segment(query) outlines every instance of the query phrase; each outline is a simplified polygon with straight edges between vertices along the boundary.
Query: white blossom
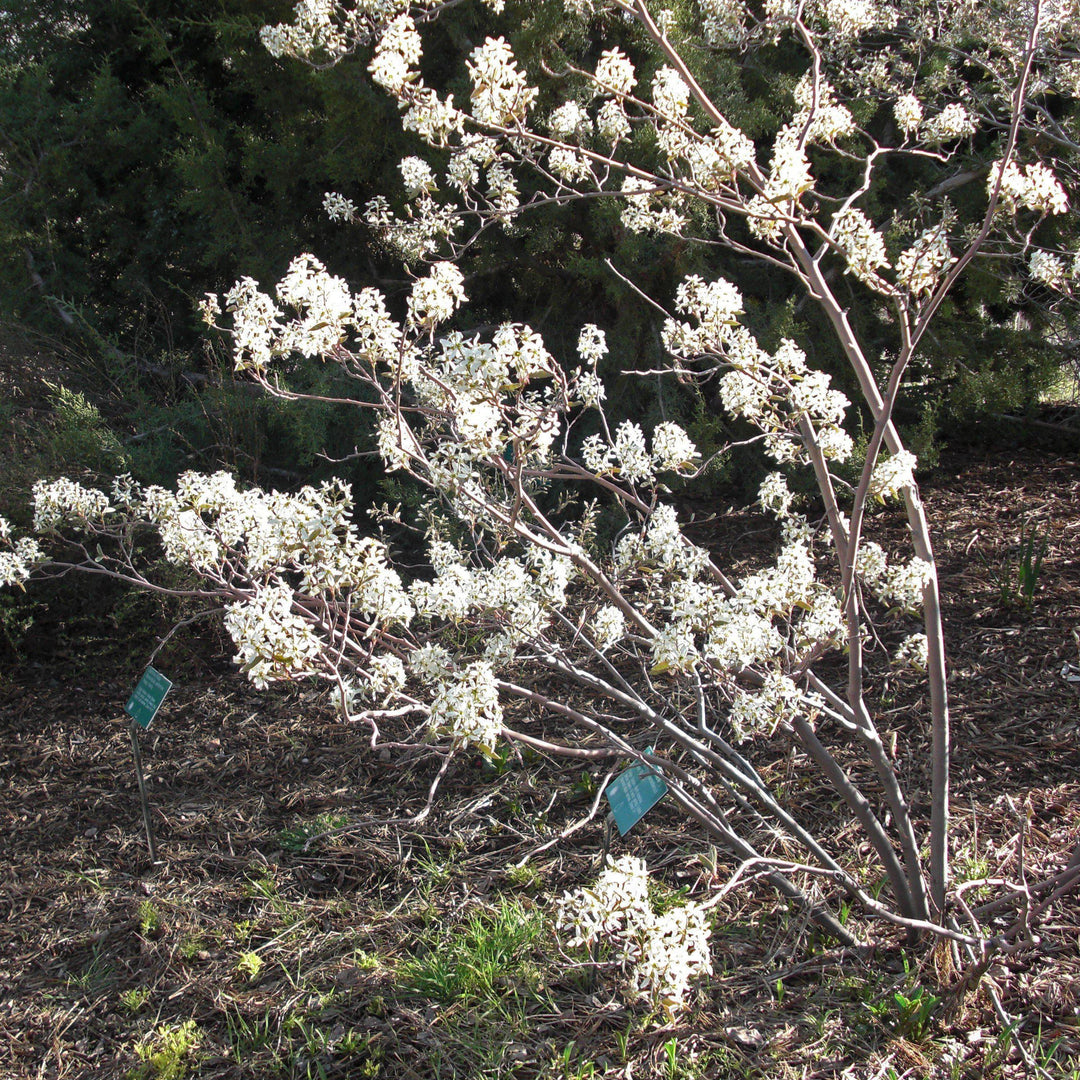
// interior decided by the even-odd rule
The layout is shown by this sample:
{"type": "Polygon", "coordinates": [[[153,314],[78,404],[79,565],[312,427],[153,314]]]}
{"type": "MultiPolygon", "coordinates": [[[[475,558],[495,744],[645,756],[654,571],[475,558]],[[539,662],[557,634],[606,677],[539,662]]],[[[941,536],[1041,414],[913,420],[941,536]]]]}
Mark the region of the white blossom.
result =
{"type": "Polygon", "coordinates": [[[745,33],[746,8],[742,0],[700,0],[700,7],[703,17],[703,27],[706,38],[711,44],[719,46],[737,45],[743,40],[745,33]]]}
{"type": "Polygon", "coordinates": [[[309,621],[295,611],[293,592],[286,585],[276,585],[257,590],[250,600],[226,606],[225,626],[237,647],[236,661],[256,687],[264,688],[271,682],[312,673],[321,652],[320,643],[309,621]]]}
{"type": "Polygon", "coordinates": [[[675,620],[660,628],[652,640],[651,647],[653,670],[659,672],[670,670],[676,672],[689,672],[700,662],[700,653],[695,642],[693,627],[684,621],[675,620]]]}
{"type": "Polygon", "coordinates": [[[653,430],[652,445],[652,456],[655,467],[660,470],[693,470],[695,461],[701,458],[697,448],[682,427],[672,422],[662,422],[653,430]]]}
{"type": "Polygon", "coordinates": [[[537,89],[527,86],[525,74],[517,70],[511,48],[503,38],[486,38],[484,44],[473,50],[467,65],[472,83],[472,112],[475,119],[482,124],[498,126],[512,126],[522,122],[538,93],[537,89]]]}
{"type": "Polygon", "coordinates": [[[443,99],[434,91],[421,85],[410,91],[409,104],[402,121],[404,130],[416,132],[421,138],[432,146],[444,147],[454,133],[460,134],[464,128],[465,116],[454,106],[452,94],[443,99]]]}
{"type": "Polygon", "coordinates": [[[404,13],[398,15],[388,23],[377,44],[374,56],[368,69],[374,81],[392,94],[400,94],[411,79],[416,77],[414,69],[421,56],[421,40],[411,16],[404,13]]]}
{"type": "Polygon", "coordinates": [[[850,40],[870,30],[892,25],[895,20],[886,5],[880,6],[872,0],[820,0],[821,11],[829,25],[830,33],[840,40],[850,40]]]}
{"type": "Polygon", "coordinates": [[[336,192],[326,192],[323,201],[323,209],[331,221],[341,221],[350,222],[354,220],[357,214],[357,207],[350,199],[336,192]]]}
{"type": "Polygon", "coordinates": [[[446,321],[465,300],[464,277],[456,265],[446,262],[439,262],[432,266],[427,277],[415,281],[408,301],[409,323],[422,329],[428,329],[440,322],[446,321]]]}
{"type": "Polygon", "coordinates": [[[33,486],[34,517],[33,528],[37,533],[53,529],[64,523],[80,525],[100,524],[112,511],[108,498],[103,492],[83,486],[66,478],[62,478],[52,481],[38,480],[33,486]]]}
{"type": "Polygon", "coordinates": [[[772,734],[778,726],[790,723],[796,716],[814,712],[820,705],[820,699],[815,695],[801,691],[790,677],[778,672],[770,672],[760,687],[752,692],[737,689],[729,716],[734,736],[740,741],[759,736],[772,734]]]}
{"type": "Polygon", "coordinates": [[[590,948],[599,943],[608,947],[613,961],[628,972],[631,996],[645,999],[672,1019],[687,1006],[692,981],[712,972],[709,942],[711,931],[705,909],[692,902],[657,915],[649,899],[647,870],[643,861],[630,855],[609,861],[595,885],[564,894],[558,904],[557,927],[570,930],[568,946],[590,948]]]}
{"type": "Polygon", "coordinates": [[[924,113],[922,104],[914,94],[908,93],[899,97],[894,104],[894,115],[898,125],[905,135],[910,135],[917,131],[923,120],[924,113]]]}
{"type": "Polygon", "coordinates": [[[933,291],[942,275],[955,261],[950,252],[946,230],[944,223],[922,233],[915,243],[898,257],[896,267],[898,282],[914,296],[933,291]]]}
{"type": "Polygon", "coordinates": [[[599,610],[592,619],[592,632],[598,648],[605,651],[620,640],[626,632],[626,617],[621,609],[613,605],[607,605],[599,610]]]}
{"type": "Polygon", "coordinates": [[[939,114],[926,120],[923,125],[922,134],[927,141],[938,143],[973,135],[977,129],[975,118],[963,105],[957,102],[951,102],[939,114]]]}
{"type": "Polygon", "coordinates": [[[848,270],[865,283],[876,286],[879,282],[878,270],[889,266],[884,239],[861,210],[849,209],[837,216],[832,225],[831,236],[848,261],[848,270]]]}
{"type": "Polygon", "coordinates": [[[620,101],[616,99],[609,99],[603,103],[598,111],[596,121],[597,133],[602,142],[606,144],[615,144],[628,137],[631,132],[630,122],[620,101]]]}
{"type": "Polygon", "coordinates": [[[0,550],[0,587],[15,585],[22,588],[22,583],[28,579],[35,566],[44,560],[44,554],[37,540],[30,537],[21,537],[10,543],[11,526],[7,519],[0,515],[0,541],[4,541],[11,550],[0,550]]]}
{"type": "Polygon", "coordinates": [[[921,633],[914,633],[905,638],[898,647],[893,658],[894,664],[901,667],[910,667],[918,671],[925,671],[928,665],[928,643],[926,635],[921,633]]]}
{"type": "Polygon", "coordinates": [[[435,178],[430,166],[423,159],[413,156],[407,156],[401,160],[398,167],[402,177],[407,194],[411,198],[423,192],[430,192],[435,190],[436,184],[435,178]]]}
{"type": "Polygon", "coordinates": [[[578,102],[570,100],[555,109],[548,120],[548,128],[553,138],[561,140],[582,141],[591,135],[593,127],[592,121],[587,112],[578,102]]]}
{"type": "Polygon", "coordinates": [[[627,420],[621,423],[617,429],[613,450],[620,478],[628,483],[650,482],[654,477],[652,460],[646,448],[645,437],[641,427],[632,421],[627,420]]]}
{"type": "Polygon", "coordinates": [[[581,449],[581,456],[586,469],[598,476],[604,475],[612,471],[615,467],[615,459],[613,449],[600,435],[595,434],[587,437],[583,442],[581,449]]]}
{"type": "Polygon", "coordinates": [[[788,517],[794,496],[788,487],[786,479],[782,473],[774,472],[768,475],[760,485],[758,491],[758,501],[762,508],[774,514],[780,518],[788,517]]]}
{"type": "Polygon", "coordinates": [[[648,926],[641,942],[640,955],[632,969],[633,985],[639,995],[664,1012],[667,1017],[673,1018],[686,1007],[691,981],[712,973],[709,940],[711,933],[706,909],[691,902],[655,916],[648,926]]]}
{"type": "Polygon", "coordinates": [[[595,78],[602,90],[621,96],[630,95],[636,82],[634,66],[629,59],[619,48],[615,47],[602,53],[597,65],[595,78]]]}
{"type": "Polygon", "coordinates": [[[1028,270],[1033,280],[1038,281],[1052,288],[1061,290],[1067,286],[1067,280],[1068,272],[1064,261],[1060,256],[1050,252],[1036,249],[1030,254],[1028,262],[1028,270]]]}
{"type": "Polygon", "coordinates": [[[654,76],[652,84],[652,94],[654,106],[660,115],[671,120],[683,120],[686,116],[689,104],[689,89],[682,77],[672,68],[665,66],[659,69],[654,76]]]}
{"type": "Polygon", "coordinates": [[[902,489],[914,486],[913,472],[917,464],[916,456],[908,451],[904,450],[885,459],[879,459],[871,475],[868,494],[884,501],[886,498],[898,496],[902,489]]]}
{"type": "Polygon", "coordinates": [[[477,661],[439,681],[431,704],[429,726],[433,734],[448,737],[456,748],[474,745],[487,752],[492,752],[503,728],[502,713],[493,671],[489,662],[477,661]]]}
{"type": "Polygon", "coordinates": [[[808,142],[832,144],[838,139],[851,135],[855,129],[854,119],[847,107],[837,102],[834,88],[825,80],[819,78],[816,83],[811,72],[807,72],[796,86],[794,94],[798,110],[790,125],[783,130],[780,137],[794,145],[798,136],[802,135],[808,142]]]}
{"type": "Polygon", "coordinates": [[[578,354],[584,362],[594,366],[608,353],[605,333],[593,324],[585,324],[579,334],[577,346],[578,354]]]}

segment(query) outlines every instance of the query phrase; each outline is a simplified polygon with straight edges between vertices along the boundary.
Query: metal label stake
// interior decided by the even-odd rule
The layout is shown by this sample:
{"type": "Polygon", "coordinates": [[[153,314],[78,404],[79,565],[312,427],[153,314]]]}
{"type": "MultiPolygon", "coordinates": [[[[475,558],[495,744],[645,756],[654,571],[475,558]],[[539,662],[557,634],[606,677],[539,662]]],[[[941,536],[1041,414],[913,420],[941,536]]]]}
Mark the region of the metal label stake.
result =
{"type": "Polygon", "coordinates": [[[151,817],[142,764],[138,722],[132,721],[130,728],[134,763],[138,784],[139,795],[151,862],[157,862],[156,850],[152,827],[151,817]]]}
{"type": "Polygon", "coordinates": [[[172,685],[170,681],[152,667],[148,667],[125,706],[125,711],[132,719],[130,729],[134,762],[143,817],[151,861],[156,862],[156,851],[141,756],[139,728],[148,728],[172,685]]]}

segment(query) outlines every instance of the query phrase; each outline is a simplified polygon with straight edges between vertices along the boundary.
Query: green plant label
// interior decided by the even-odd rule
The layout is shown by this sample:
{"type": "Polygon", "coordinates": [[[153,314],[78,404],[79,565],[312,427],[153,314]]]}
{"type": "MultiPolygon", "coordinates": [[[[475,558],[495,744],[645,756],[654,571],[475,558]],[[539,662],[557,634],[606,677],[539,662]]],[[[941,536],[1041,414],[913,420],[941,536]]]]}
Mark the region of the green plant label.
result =
{"type": "Polygon", "coordinates": [[[172,683],[152,667],[148,667],[125,706],[125,712],[132,717],[135,722],[145,729],[149,726],[172,685],[172,683]]]}
{"type": "Polygon", "coordinates": [[[620,835],[625,835],[669,790],[663,778],[642,764],[629,767],[607,785],[605,792],[620,835]]]}

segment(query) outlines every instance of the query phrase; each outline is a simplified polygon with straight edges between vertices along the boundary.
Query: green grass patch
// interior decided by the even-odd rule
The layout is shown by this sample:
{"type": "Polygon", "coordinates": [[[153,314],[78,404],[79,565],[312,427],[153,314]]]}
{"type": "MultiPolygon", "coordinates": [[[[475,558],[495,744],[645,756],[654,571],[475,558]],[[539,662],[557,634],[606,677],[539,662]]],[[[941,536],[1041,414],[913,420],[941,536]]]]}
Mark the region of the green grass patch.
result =
{"type": "Polygon", "coordinates": [[[536,998],[541,984],[540,969],[532,953],[546,935],[544,920],[539,912],[526,908],[518,899],[502,899],[493,910],[474,911],[446,935],[426,935],[420,944],[422,953],[409,959],[398,967],[399,983],[406,990],[443,1004],[460,1003],[468,1005],[502,1005],[509,995],[536,998]]]}

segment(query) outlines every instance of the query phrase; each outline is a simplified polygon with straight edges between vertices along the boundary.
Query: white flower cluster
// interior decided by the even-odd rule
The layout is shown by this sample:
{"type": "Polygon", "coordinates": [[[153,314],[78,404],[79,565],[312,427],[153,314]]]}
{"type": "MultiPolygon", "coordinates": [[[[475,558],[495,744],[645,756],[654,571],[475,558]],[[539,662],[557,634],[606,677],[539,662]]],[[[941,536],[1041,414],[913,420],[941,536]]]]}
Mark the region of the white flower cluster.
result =
{"type": "MultiPolygon", "coordinates": [[[[116,489],[132,520],[147,522],[157,527],[166,556],[175,563],[215,577],[222,575],[226,561],[237,580],[268,584],[286,574],[298,582],[306,595],[348,593],[352,610],[379,627],[408,623],[414,610],[398,575],[387,563],[385,546],[372,539],[359,537],[351,519],[352,499],[341,481],[326,482],[318,488],[306,487],[294,494],[237,489],[232,476],[222,472],[210,475],[188,472],[179,477],[176,493],[154,486],[141,492],[129,483],[116,489]]],[[[265,650],[257,642],[248,650],[240,640],[241,654],[262,656],[265,650]]],[[[260,601],[269,613],[278,610],[276,606],[260,601]]]]}
{"type": "Polygon", "coordinates": [[[940,143],[974,135],[977,129],[975,118],[963,105],[957,102],[951,102],[941,112],[925,121],[922,128],[922,136],[927,142],[940,143]]]}
{"type": "Polygon", "coordinates": [[[628,855],[609,862],[594,886],[567,893],[559,900],[557,926],[570,930],[569,946],[590,948],[598,943],[609,947],[612,958],[628,976],[628,990],[634,999],[645,999],[672,1019],[687,1006],[692,981],[712,973],[709,940],[711,933],[706,910],[693,902],[657,915],[648,897],[648,874],[643,860],[628,855]]]}
{"type": "Polygon", "coordinates": [[[1036,249],[1031,252],[1028,262],[1028,270],[1032,279],[1042,283],[1053,289],[1064,290],[1068,284],[1068,270],[1063,259],[1058,255],[1047,251],[1036,249]]]}
{"type": "Polygon", "coordinates": [[[779,518],[785,518],[789,515],[794,496],[788,487],[785,476],[778,472],[773,472],[766,477],[759,487],[758,494],[758,503],[765,510],[774,514],[779,518]]]}
{"type": "Polygon", "coordinates": [[[808,546],[797,540],[783,545],[774,566],[765,568],[745,578],[741,583],[737,598],[740,607],[763,616],[786,615],[797,606],[808,605],[814,594],[816,571],[808,546]]]}
{"type": "Polygon", "coordinates": [[[1000,195],[1003,206],[1012,213],[1021,207],[1044,214],[1061,214],[1067,212],[1068,200],[1065,190],[1050,168],[1040,162],[1035,162],[1025,167],[1018,165],[1013,159],[1003,166],[999,161],[990,170],[987,187],[988,193],[992,193],[1000,178],[1000,195]]]}
{"type": "Polygon", "coordinates": [[[473,86],[471,98],[473,117],[481,124],[503,127],[524,123],[528,111],[538,95],[538,89],[527,85],[525,74],[517,70],[511,48],[503,38],[486,38],[484,44],[474,49],[467,65],[473,86]]]}
{"type": "Polygon", "coordinates": [[[680,235],[688,222],[686,216],[679,208],[677,197],[638,177],[629,175],[624,178],[621,190],[622,207],[620,218],[623,225],[632,232],[653,232],[680,235]]]}
{"type": "Polygon", "coordinates": [[[527,326],[504,324],[494,335],[490,345],[475,339],[467,341],[458,333],[447,334],[439,343],[439,352],[427,358],[427,363],[403,374],[422,404],[442,412],[451,426],[450,439],[439,442],[432,459],[446,472],[450,490],[455,490],[468,480],[472,462],[501,452],[512,444],[516,453],[535,461],[547,460],[560,428],[559,409],[548,384],[543,390],[528,389],[530,381],[551,379],[555,372],[555,364],[539,336],[527,326]]]}
{"type": "Polygon", "coordinates": [[[890,565],[883,549],[875,542],[867,541],[860,547],[858,557],[858,570],[864,582],[881,602],[913,614],[921,607],[923,590],[933,576],[933,567],[927,562],[914,556],[906,564],[890,565]]]}
{"type": "Polygon", "coordinates": [[[849,271],[865,283],[878,288],[882,287],[877,271],[889,265],[884,239],[861,210],[848,209],[837,216],[833,222],[830,234],[831,238],[847,259],[849,271]]]}
{"type": "Polygon", "coordinates": [[[293,678],[313,673],[321,651],[321,643],[310,622],[295,610],[292,590],[286,585],[280,584],[258,589],[250,600],[226,606],[225,626],[237,647],[236,661],[257,688],[264,688],[272,681],[293,678]]]}
{"type": "Polygon", "coordinates": [[[910,667],[918,671],[925,671],[928,665],[928,642],[925,634],[915,633],[905,638],[898,647],[894,655],[893,662],[900,667],[910,667]]]}
{"type": "Polygon", "coordinates": [[[357,216],[357,206],[349,199],[337,192],[326,192],[323,201],[323,209],[331,221],[337,221],[352,222],[357,216]]]}
{"type": "Polygon", "coordinates": [[[584,362],[594,366],[608,353],[605,333],[593,324],[585,324],[580,331],[577,346],[578,354],[584,362]]]}
{"type": "Polygon", "coordinates": [[[622,96],[630,95],[636,83],[635,69],[628,57],[617,47],[602,52],[596,68],[595,79],[601,92],[622,96]]]}
{"type": "Polygon", "coordinates": [[[329,275],[322,263],[310,255],[301,255],[290,262],[286,275],[277,286],[277,296],[281,304],[295,310],[298,314],[284,328],[275,347],[283,353],[296,352],[309,357],[324,356],[344,339],[347,327],[353,322],[353,302],[347,283],[341,278],[329,275]]]}
{"type": "Polygon", "coordinates": [[[390,653],[373,657],[369,663],[366,673],[368,677],[368,692],[376,699],[384,697],[404,687],[406,680],[406,674],[403,662],[396,656],[390,653]]]}
{"type": "Polygon", "coordinates": [[[626,618],[622,610],[613,605],[607,605],[599,610],[592,619],[592,631],[597,647],[602,651],[606,650],[619,641],[624,635],[626,631],[626,618]]]}
{"type": "Polygon", "coordinates": [[[740,741],[753,736],[772,734],[778,726],[789,723],[800,713],[812,713],[824,703],[817,695],[800,690],[790,677],[778,672],[770,672],[765,678],[764,683],[752,693],[741,690],[736,691],[729,716],[733,734],[740,741]]]}
{"type": "Polygon", "coordinates": [[[333,59],[343,56],[349,49],[356,30],[356,13],[347,12],[332,0],[302,0],[293,8],[295,23],[262,27],[260,35],[263,46],[276,58],[286,55],[311,60],[327,57],[333,59]]]}
{"type": "Polygon", "coordinates": [[[448,737],[455,748],[475,745],[485,752],[492,753],[503,728],[503,719],[492,665],[485,661],[477,661],[438,679],[429,715],[429,727],[433,735],[448,737]]]}
{"type": "Polygon", "coordinates": [[[664,346],[678,360],[689,362],[703,356],[719,356],[734,369],[720,379],[720,396],[726,410],[749,420],[766,433],[766,448],[779,463],[798,459],[801,442],[795,432],[804,415],[815,425],[817,442],[826,458],[844,461],[850,454],[853,442],[841,426],[850,402],[842,393],[831,388],[829,375],[808,369],[804,352],[786,338],[772,357],[759,347],[752,334],[736,320],[744,305],[738,289],[722,279],[707,285],[698,277],[690,277],[680,287],[675,301],[679,310],[696,317],[697,326],[668,318],[661,333],[664,346]]]}
{"type": "Polygon", "coordinates": [[[872,0],[819,0],[819,7],[828,24],[831,35],[840,40],[851,40],[870,30],[891,27],[895,22],[896,17],[890,6],[886,4],[880,5],[872,0]]]}
{"type": "Polygon", "coordinates": [[[408,197],[413,198],[421,193],[434,191],[437,185],[433,171],[427,162],[417,156],[407,156],[400,161],[398,166],[408,197]]]}
{"type": "Polygon", "coordinates": [[[681,426],[672,422],[662,422],[653,430],[652,447],[653,462],[658,470],[691,471],[695,468],[695,463],[700,457],[697,448],[681,426]]]}
{"type": "Polygon", "coordinates": [[[33,529],[38,532],[54,529],[62,524],[90,525],[102,523],[107,516],[113,512],[107,496],[98,490],[87,488],[64,477],[53,481],[37,480],[32,489],[34,508],[33,529]]]}
{"type": "Polygon", "coordinates": [[[685,120],[688,110],[690,93],[689,88],[677,71],[671,67],[663,66],[655,73],[651,87],[654,107],[659,115],[665,119],[681,122],[685,120]]]}
{"type": "Polygon", "coordinates": [[[898,283],[914,296],[932,292],[943,274],[955,261],[950,251],[945,223],[943,222],[934,228],[924,231],[911,247],[905,250],[897,259],[896,270],[898,283]]]}
{"type": "Polygon", "coordinates": [[[708,137],[690,136],[685,129],[676,129],[671,125],[672,132],[678,131],[678,137],[667,140],[671,147],[663,146],[671,157],[676,150],[686,162],[692,181],[709,191],[716,191],[725,185],[731,187],[733,174],[739,171],[748,169],[754,157],[753,143],[745,134],[721,117],[721,124],[712,130],[708,137]]]}
{"type": "Polygon", "coordinates": [[[462,193],[479,184],[481,174],[481,170],[489,170],[500,161],[498,145],[491,137],[472,134],[465,137],[460,144],[455,147],[451,155],[446,177],[450,187],[462,193]]]}
{"type": "MultiPolygon", "coordinates": [[[[388,10],[381,17],[373,10],[369,13],[374,24],[384,23],[368,70],[375,82],[397,98],[404,113],[402,124],[405,130],[415,132],[432,146],[445,147],[451,135],[463,132],[465,117],[454,105],[452,95],[444,99],[424,84],[417,67],[422,53],[422,43],[411,15],[400,12],[387,21],[388,10]]],[[[372,0],[371,9],[377,8],[383,0],[372,0]]],[[[384,0],[389,8],[395,0],[384,0]]]]}
{"type": "Polygon", "coordinates": [[[593,176],[591,161],[582,154],[572,149],[561,147],[555,147],[550,150],[548,158],[548,167],[553,174],[566,184],[570,184],[587,180],[593,176]]]}
{"type": "Polygon", "coordinates": [[[578,101],[571,100],[564,103],[554,110],[548,119],[548,130],[555,139],[579,142],[585,140],[591,136],[593,129],[593,123],[588,113],[578,101]]]}
{"type": "Polygon", "coordinates": [[[582,459],[587,469],[598,475],[613,474],[628,483],[653,482],[656,470],[693,471],[695,462],[700,456],[694,443],[680,426],[672,422],[662,422],[654,429],[651,454],[647,447],[644,432],[636,422],[626,420],[617,427],[614,445],[607,443],[601,435],[588,436],[581,447],[582,459]]]}
{"type": "Polygon", "coordinates": [[[622,537],[616,547],[616,564],[621,571],[650,567],[664,571],[678,578],[693,581],[708,563],[708,552],[687,540],[682,533],[674,507],[661,503],[653,511],[642,532],[631,532],[622,537]]]}
{"type": "Polygon", "coordinates": [[[572,399],[578,401],[586,408],[599,408],[601,404],[606,398],[606,390],[598,375],[592,371],[582,371],[577,368],[572,381],[572,399]]]}
{"type": "Polygon", "coordinates": [[[35,539],[27,537],[20,538],[10,543],[11,526],[7,519],[0,515],[0,541],[10,544],[11,550],[0,552],[0,587],[15,585],[20,586],[23,581],[27,580],[35,565],[41,562],[44,557],[41,547],[35,539]]]}
{"type": "Polygon", "coordinates": [[[422,43],[412,18],[407,14],[400,14],[389,22],[377,43],[374,56],[368,68],[374,82],[393,94],[400,94],[415,77],[413,66],[418,63],[421,55],[422,43]]]}
{"type": "Polygon", "coordinates": [[[449,557],[445,548],[437,543],[431,548],[431,561],[437,572],[433,580],[414,582],[410,588],[411,599],[421,617],[460,623],[467,619],[483,620],[489,630],[499,629],[487,637],[484,649],[495,659],[509,658],[518,646],[536,638],[550,624],[554,610],[561,610],[566,604],[566,589],[576,572],[568,558],[536,550],[528,561],[512,557],[498,558],[487,568],[473,569],[456,557],[449,557]]]}
{"type": "Polygon", "coordinates": [[[237,282],[225,296],[225,307],[233,316],[232,336],[235,368],[239,371],[250,369],[258,371],[266,367],[273,358],[281,331],[283,314],[271,298],[259,290],[257,282],[247,276],[237,282]]]}
{"type": "MultiPolygon", "coordinates": [[[[441,242],[453,235],[461,220],[456,208],[450,204],[437,204],[426,191],[418,188],[412,194],[416,198],[406,217],[399,217],[392,212],[386,197],[379,195],[369,200],[364,211],[364,220],[381,238],[387,247],[409,264],[427,259],[436,252],[441,242]]],[[[420,179],[419,172],[413,172],[405,180],[420,179]]],[[[418,161],[414,158],[405,160],[418,161]]]]}
{"type": "Polygon", "coordinates": [[[914,471],[917,464],[917,456],[905,450],[886,459],[879,459],[871,475],[868,494],[883,501],[888,498],[898,496],[902,489],[912,487],[914,483],[914,471]]]}
{"type": "Polygon", "coordinates": [[[448,320],[460,305],[465,302],[464,278],[458,266],[448,262],[438,262],[431,267],[427,277],[418,279],[414,282],[408,301],[408,321],[412,326],[425,330],[433,329],[438,323],[448,320]]]}
{"type": "Polygon", "coordinates": [[[905,135],[911,135],[918,130],[923,120],[924,112],[922,104],[914,94],[908,93],[899,97],[894,104],[894,116],[898,125],[905,135]]]}
{"type": "Polygon", "coordinates": [[[403,120],[403,129],[414,132],[431,146],[445,147],[454,133],[461,134],[464,128],[465,115],[454,106],[452,94],[444,100],[418,80],[408,86],[408,104],[403,120]]]}
{"type": "Polygon", "coordinates": [[[706,39],[711,45],[724,47],[741,44],[745,37],[745,22],[747,14],[746,8],[742,0],[700,0],[699,5],[702,17],[702,23],[706,39]]]}
{"type": "Polygon", "coordinates": [[[596,116],[597,133],[602,143],[612,146],[627,138],[631,132],[631,126],[621,101],[617,99],[608,99],[602,104],[596,116]]]}
{"type": "Polygon", "coordinates": [[[658,629],[651,643],[652,673],[660,673],[668,671],[686,673],[693,671],[702,658],[695,637],[695,627],[689,619],[675,619],[658,629]]]}
{"type": "Polygon", "coordinates": [[[812,72],[806,72],[795,88],[794,95],[798,110],[793,119],[781,135],[792,141],[806,131],[804,138],[809,143],[830,144],[841,138],[851,135],[855,129],[854,119],[847,107],[837,102],[834,88],[825,79],[814,80],[812,72]]]}
{"type": "Polygon", "coordinates": [[[748,226],[753,234],[763,239],[778,240],[784,219],[796,213],[798,200],[815,185],[805,147],[812,143],[831,144],[855,132],[854,120],[849,110],[835,100],[835,92],[829,83],[822,79],[815,80],[809,71],[802,77],[795,90],[797,110],[793,118],[778,134],[775,140],[770,168],[762,195],[751,198],[748,202],[748,226]]]}

